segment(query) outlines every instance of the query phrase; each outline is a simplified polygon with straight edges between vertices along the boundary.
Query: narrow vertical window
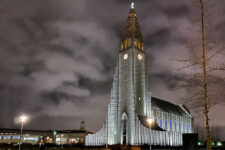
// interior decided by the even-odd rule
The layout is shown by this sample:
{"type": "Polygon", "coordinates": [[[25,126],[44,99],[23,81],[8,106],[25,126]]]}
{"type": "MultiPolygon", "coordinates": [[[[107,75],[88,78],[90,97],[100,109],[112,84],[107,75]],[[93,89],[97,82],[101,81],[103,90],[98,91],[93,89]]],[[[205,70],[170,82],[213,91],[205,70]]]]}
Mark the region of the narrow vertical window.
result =
{"type": "Polygon", "coordinates": [[[131,47],[131,40],[128,40],[128,47],[131,47]]]}
{"type": "Polygon", "coordinates": [[[125,41],[125,49],[127,49],[127,38],[125,41]]]}
{"type": "Polygon", "coordinates": [[[189,133],[189,127],[187,122],[187,133],[189,133]]]}
{"type": "Polygon", "coordinates": [[[185,134],[185,121],[183,124],[183,131],[185,134]]]}
{"type": "Polygon", "coordinates": [[[165,120],[165,128],[167,131],[167,120],[165,120]]]}
{"type": "Polygon", "coordinates": [[[179,132],[181,132],[181,122],[179,122],[179,132]]]}
{"type": "Polygon", "coordinates": [[[170,120],[170,131],[172,131],[172,120],[170,120]]]}
{"type": "Polygon", "coordinates": [[[138,49],[141,49],[141,42],[139,40],[138,45],[138,49]]]}
{"type": "Polygon", "coordinates": [[[137,48],[137,40],[135,40],[135,48],[137,48]]]}
{"type": "Polygon", "coordinates": [[[175,129],[173,130],[177,131],[176,124],[176,120],[174,123],[174,127],[175,129]]]}
{"type": "Polygon", "coordinates": [[[144,46],[142,46],[142,51],[144,51],[144,46]]]}
{"type": "Polygon", "coordinates": [[[162,120],[160,118],[160,127],[162,127],[162,120]]]}
{"type": "Polygon", "coordinates": [[[123,50],[123,47],[124,49],[123,43],[121,43],[121,50],[123,50]]]}

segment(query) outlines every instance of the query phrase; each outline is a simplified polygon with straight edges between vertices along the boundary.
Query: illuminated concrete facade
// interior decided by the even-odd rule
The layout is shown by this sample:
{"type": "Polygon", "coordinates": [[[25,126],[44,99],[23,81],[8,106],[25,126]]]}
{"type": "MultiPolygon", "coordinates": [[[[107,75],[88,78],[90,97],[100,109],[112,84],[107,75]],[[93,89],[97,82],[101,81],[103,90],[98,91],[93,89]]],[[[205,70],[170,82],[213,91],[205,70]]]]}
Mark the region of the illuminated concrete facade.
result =
{"type": "Polygon", "coordinates": [[[92,135],[86,136],[86,146],[95,145],[103,145],[107,143],[110,145],[116,144],[137,145],[151,144],[154,145],[164,145],[177,146],[182,145],[182,133],[193,133],[193,119],[186,109],[180,106],[172,104],[162,100],[152,97],[149,91],[145,51],[141,31],[138,22],[133,4],[132,3],[123,34],[119,52],[119,56],[115,72],[108,109],[107,116],[105,123],[100,131],[92,135]],[[149,118],[154,118],[154,122],[151,126],[151,131],[150,126],[146,120],[149,118]]]}

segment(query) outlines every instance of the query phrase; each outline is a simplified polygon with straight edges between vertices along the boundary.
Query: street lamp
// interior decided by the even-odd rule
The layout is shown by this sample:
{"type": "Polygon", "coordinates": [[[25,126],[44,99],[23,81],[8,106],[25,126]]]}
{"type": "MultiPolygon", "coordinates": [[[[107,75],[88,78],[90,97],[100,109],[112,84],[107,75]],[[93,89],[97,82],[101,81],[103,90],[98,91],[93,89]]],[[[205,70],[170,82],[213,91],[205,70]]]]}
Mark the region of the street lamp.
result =
{"type": "Polygon", "coordinates": [[[105,114],[107,114],[106,125],[106,150],[108,150],[108,112],[105,114]]]}
{"type": "Polygon", "coordinates": [[[24,123],[27,121],[28,117],[24,115],[23,115],[19,117],[19,121],[21,124],[21,142],[19,144],[19,150],[21,149],[22,140],[23,132],[22,133],[24,123]]]}
{"type": "Polygon", "coordinates": [[[149,149],[151,150],[152,149],[151,146],[151,126],[154,121],[154,119],[150,118],[148,118],[147,121],[148,125],[149,123],[150,135],[150,144],[149,149]]]}

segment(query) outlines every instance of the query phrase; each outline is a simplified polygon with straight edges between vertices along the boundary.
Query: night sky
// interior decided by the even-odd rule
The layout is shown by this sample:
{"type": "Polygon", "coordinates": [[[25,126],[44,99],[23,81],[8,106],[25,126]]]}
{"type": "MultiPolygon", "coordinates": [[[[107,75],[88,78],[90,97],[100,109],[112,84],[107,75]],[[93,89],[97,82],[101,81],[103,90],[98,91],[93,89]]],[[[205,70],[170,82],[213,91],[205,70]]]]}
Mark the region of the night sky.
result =
{"type": "MultiPolygon", "coordinates": [[[[25,125],[25,129],[74,129],[79,128],[80,121],[85,120],[87,129],[94,132],[101,128],[104,121],[116,64],[121,36],[128,14],[131,1],[127,0],[6,0],[0,0],[0,128],[20,128],[13,120],[21,114],[28,114],[30,119],[25,125]]],[[[195,69],[188,69],[180,70],[184,64],[175,60],[189,57],[189,44],[194,42],[200,50],[200,12],[198,0],[135,0],[135,7],[141,28],[147,55],[150,89],[153,96],[164,99],[176,104],[185,104],[183,98],[188,97],[196,91],[196,87],[176,89],[178,82],[196,82],[192,79],[195,69]]],[[[217,72],[209,76],[211,93],[218,95],[212,98],[215,103],[210,110],[210,119],[216,138],[225,138],[225,121],[224,117],[225,107],[224,101],[225,81],[224,82],[225,72],[217,72]]],[[[207,41],[209,44],[216,42],[218,49],[225,43],[225,22],[224,15],[225,5],[224,0],[217,0],[207,4],[207,24],[210,25],[207,41]]],[[[204,126],[204,115],[194,112],[196,126],[204,126]]],[[[221,54],[215,58],[216,64],[225,60],[221,54]]],[[[186,103],[189,108],[196,106],[197,102],[186,103]]],[[[213,49],[208,53],[213,53],[213,49]]]]}

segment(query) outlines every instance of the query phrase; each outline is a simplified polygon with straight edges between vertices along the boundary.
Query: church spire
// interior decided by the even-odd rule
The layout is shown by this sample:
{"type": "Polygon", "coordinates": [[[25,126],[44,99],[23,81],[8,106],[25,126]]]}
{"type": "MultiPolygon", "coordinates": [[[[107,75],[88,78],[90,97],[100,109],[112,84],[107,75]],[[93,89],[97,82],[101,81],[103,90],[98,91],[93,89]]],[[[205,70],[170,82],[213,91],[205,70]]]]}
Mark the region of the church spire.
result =
{"type": "Polygon", "coordinates": [[[143,51],[144,49],[144,47],[142,35],[140,27],[138,23],[138,21],[135,9],[134,2],[132,2],[130,6],[130,10],[129,13],[124,30],[123,31],[121,45],[121,50],[125,50],[126,49],[134,46],[136,48],[143,51]]]}

